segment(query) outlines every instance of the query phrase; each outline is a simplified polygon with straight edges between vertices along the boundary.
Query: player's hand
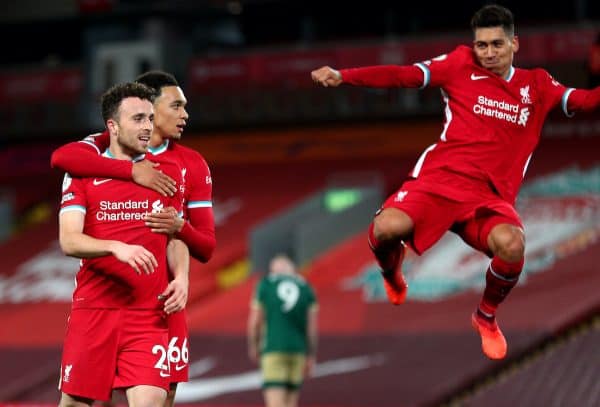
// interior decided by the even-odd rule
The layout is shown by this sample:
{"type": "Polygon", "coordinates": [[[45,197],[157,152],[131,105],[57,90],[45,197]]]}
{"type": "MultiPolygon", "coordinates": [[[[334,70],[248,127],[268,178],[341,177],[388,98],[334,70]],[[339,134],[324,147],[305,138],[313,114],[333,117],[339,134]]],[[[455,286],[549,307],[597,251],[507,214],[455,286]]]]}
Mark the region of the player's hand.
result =
{"type": "Polygon", "coordinates": [[[250,346],[248,350],[248,354],[249,358],[252,362],[257,363],[259,362],[259,355],[258,348],[255,346],[250,346]]]}
{"type": "Polygon", "coordinates": [[[187,278],[176,278],[170,282],[165,291],[161,294],[160,298],[166,298],[164,308],[165,313],[169,314],[183,310],[186,305],[188,296],[189,282],[187,278]]]}
{"type": "Polygon", "coordinates": [[[145,222],[146,226],[150,227],[152,232],[157,233],[162,233],[172,235],[180,231],[183,227],[185,220],[180,217],[179,216],[175,208],[171,207],[167,207],[158,213],[150,213],[146,215],[145,222]]]}
{"type": "Polygon", "coordinates": [[[313,356],[307,356],[305,364],[304,373],[304,377],[312,377],[314,373],[316,362],[316,358],[313,356]]]}
{"type": "Polygon", "coordinates": [[[128,264],[139,274],[143,273],[148,274],[153,273],[158,266],[157,260],[153,254],[142,246],[138,245],[131,245],[120,242],[116,242],[111,246],[111,251],[116,258],[120,261],[128,264]]]}
{"type": "Polygon", "coordinates": [[[328,66],[324,66],[311,72],[311,77],[314,82],[320,84],[325,87],[336,87],[340,85],[343,81],[340,72],[328,66]]]}
{"type": "Polygon", "coordinates": [[[153,190],[165,196],[173,196],[177,191],[176,182],[169,176],[156,169],[161,164],[157,163],[153,163],[147,160],[142,160],[133,164],[132,174],[132,178],[134,182],[140,185],[153,190]]]}

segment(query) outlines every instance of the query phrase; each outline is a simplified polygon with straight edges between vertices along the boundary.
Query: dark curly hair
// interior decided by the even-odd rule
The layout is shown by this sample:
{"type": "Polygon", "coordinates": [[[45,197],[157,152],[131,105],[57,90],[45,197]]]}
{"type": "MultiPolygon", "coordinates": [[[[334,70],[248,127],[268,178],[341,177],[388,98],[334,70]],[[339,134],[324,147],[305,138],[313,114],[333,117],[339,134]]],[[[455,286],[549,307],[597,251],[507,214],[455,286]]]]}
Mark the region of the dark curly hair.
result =
{"type": "Polygon", "coordinates": [[[114,119],[118,111],[122,101],[126,98],[131,97],[139,98],[143,100],[147,100],[153,103],[157,93],[152,88],[140,83],[124,83],[115,85],[110,88],[102,95],[101,99],[102,115],[104,122],[110,119],[114,119]]]}
{"type": "Polygon", "coordinates": [[[478,10],[473,16],[471,20],[471,27],[473,31],[479,28],[502,27],[505,33],[510,37],[514,36],[515,29],[513,13],[508,9],[502,6],[495,4],[487,5],[478,10]]]}
{"type": "Polygon", "coordinates": [[[155,90],[157,96],[160,96],[163,87],[174,86],[179,86],[179,84],[175,77],[171,74],[163,71],[157,70],[152,70],[154,71],[149,71],[142,74],[135,79],[135,82],[143,84],[155,90]]]}

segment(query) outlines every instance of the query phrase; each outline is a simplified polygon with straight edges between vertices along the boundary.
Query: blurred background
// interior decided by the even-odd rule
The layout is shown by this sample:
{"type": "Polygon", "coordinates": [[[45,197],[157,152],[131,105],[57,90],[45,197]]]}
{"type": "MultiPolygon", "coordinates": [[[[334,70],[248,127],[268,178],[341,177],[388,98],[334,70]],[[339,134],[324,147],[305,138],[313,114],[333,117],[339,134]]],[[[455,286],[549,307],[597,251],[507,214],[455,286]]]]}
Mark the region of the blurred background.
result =
{"type": "MultiPolygon", "coordinates": [[[[57,242],[57,212],[62,174],[50,168],[49,157],[55,147],[104,129],[99,114],[99,95],[113,83],[129,81],[148,69],[162,69],[175,74],[187,96],[190,119],[181,142],[199,151],[211,165],[218,246],[209,264],[192,263],[188,312],[190,331],[191,382],[179,387],[178,402],[204,406],[260,406],[259,374],[246,355],[245,325],[252,292],[271,255],[282,250],[291,254],[315,289],[320,303],[320,344],[316,374],[302,389],[301,405],[318,407],[467,405],[480,406],[600,406],[600,272],[600,111],[567,119],[558,110],[549,116],[517,204],[527,227],[527,250],[524,277],[498,313],[510,346],[507,359],[492,363],[481,354],[479,340],[470,327],[470,315],[480,299],[487,261],[449,233],[423,257],[408,256],[406,266],[410,286],[408,302],[399,308],[389,305],[366,242],[366,229],[376,208],[399,186],[423,149],[437,140],[442,129],[443,110],[439,90],[377,90],[342,86],[334,90],[315,87],[309,72],[325,64],[336,68],[380,64],[409,64],[431,58],[471,41],[470,16],[487,1],[433,3],[245,0],[145,0],[22,0],[1,2],[0,35],[5,45],[0,57],[0,345],[0,404],[56,405],[61,348],[78,261],[63,256],[57,242]]],[[[521,67],[543,66],[565,85],[576,87],[598,86],[599,67],[600,1],[577,0],[551,5],[541,1],[504,1],[515,14],[521,45],[515,64],[521,67]]]]}

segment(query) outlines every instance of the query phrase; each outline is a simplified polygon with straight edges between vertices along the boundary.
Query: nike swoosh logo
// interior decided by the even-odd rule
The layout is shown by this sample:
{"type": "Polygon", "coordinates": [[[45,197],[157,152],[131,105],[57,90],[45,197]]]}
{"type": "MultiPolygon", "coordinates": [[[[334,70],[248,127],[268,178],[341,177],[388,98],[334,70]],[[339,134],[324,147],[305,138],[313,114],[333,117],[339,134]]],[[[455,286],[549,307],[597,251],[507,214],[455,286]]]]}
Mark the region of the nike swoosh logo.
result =
{"type": "Polygon", "coordinates": [[[186,367],[186,365],[180,365],[182,366],[176,365],[175,366],[176,371],[180,371],[186,367]]]}
{"type": "Polygon", "coordinates": [[[93,185],[96,186],[100,185],[107,182],[111,181],[113,179],[106,179],[102,180],[94,179],[93,181],[93,185]]]}
{"type": "Polygon", "coordinates": [[[488,78],[489,78],[489,76],[483,75],[476,75],[473,73],[472,73],[470,78],[474,81],[483,79],[488,78]]]}
{"type": "MultiPolygon", "coordinates": [[[[176,401],[183,402],[200,401],[221,395],[261,388],[262,384],[262,376],[261,372],[257,370],[225,376],[203,379],[192,380],[178,384],[176,401]]],[[[386,356],[383,354],[372,354],[336,359],[317,364],[312,379],[323,377],[354,372],[367,369],[386,363],[386,356]]],[[[189,366],[193,370],[195,363],[189,366]]]]}
{"type": "Polygon", "coordinates": [[[166,377],[170,377],[170,374],[169,373],[165,373],[162,371],[159,372],[159,373],[161,377],[166,378],[166,377]]]}

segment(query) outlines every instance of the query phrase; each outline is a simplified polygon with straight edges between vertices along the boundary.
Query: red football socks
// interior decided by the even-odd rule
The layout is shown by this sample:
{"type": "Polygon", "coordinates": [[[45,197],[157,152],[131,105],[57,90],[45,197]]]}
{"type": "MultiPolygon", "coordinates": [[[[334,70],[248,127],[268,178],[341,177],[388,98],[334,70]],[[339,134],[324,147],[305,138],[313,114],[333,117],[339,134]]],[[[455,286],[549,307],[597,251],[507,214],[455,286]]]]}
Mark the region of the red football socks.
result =
{"type": "Polygon", "coordinates": [[[368,241],[371,249],[382,271],[383,282],[387,297],[392,304],[397,305],[404,303],[407,295],[407,285],[401,271],[401,264],[406,250],[402,241],[394,242],[390,244],[383,244],[376,239],[373,232],[374,224],[370,224],[369,231],[368,241]]]}
{"type": "Polygon", "coordinates": [[[396,270],[403,253],[404,248],[401,241],[397,241],[392,243],[378,241],[374,234],[374,223],[370,224],[368,234],[368,243],[381,269],[386,272],[396,270]]]}
{"type": "Polygon", "coordinates": [[[486,285],[481,302],[479,306],[480,315],[492,320],[494,317],[499,304],[504,300],[511,290],[516,284],[523,267],[524,260],[514,263],[509,263],[496,256],[492,259],[486,273],[486,285]]]}

